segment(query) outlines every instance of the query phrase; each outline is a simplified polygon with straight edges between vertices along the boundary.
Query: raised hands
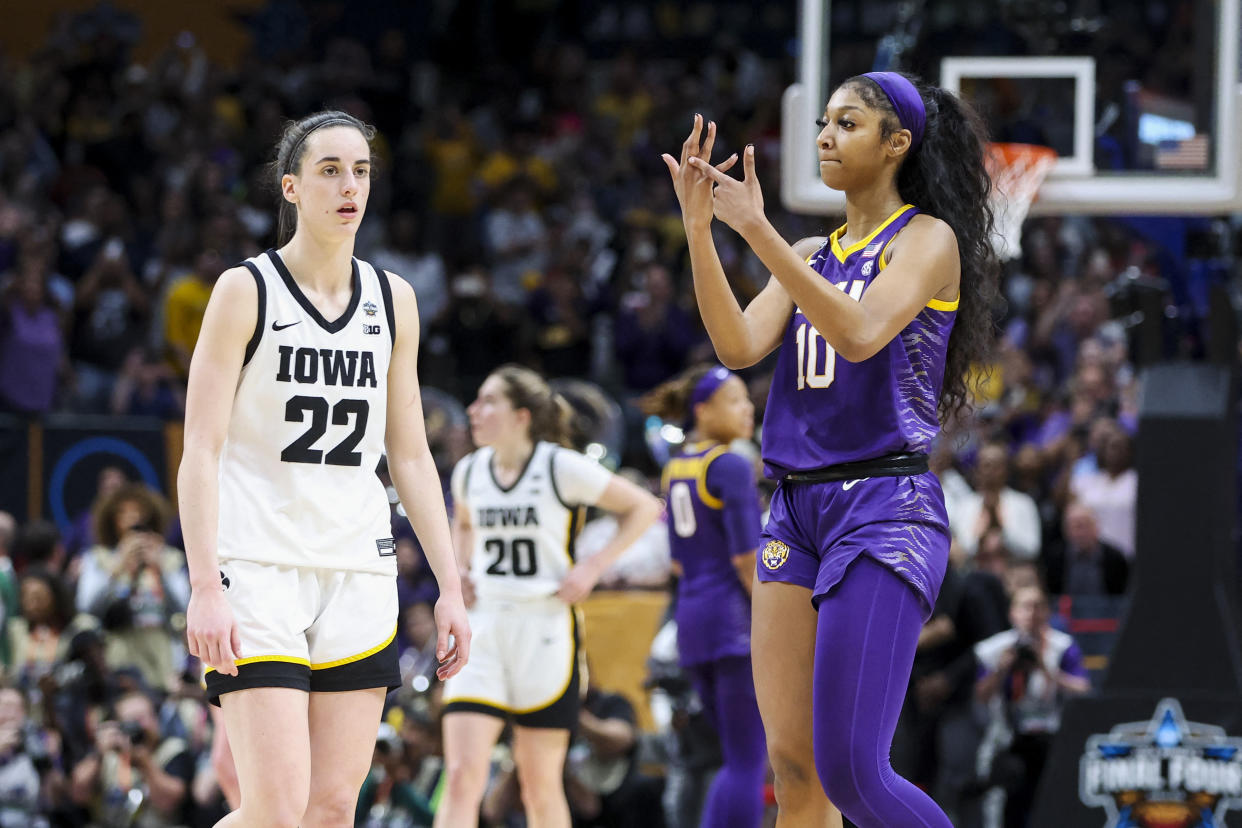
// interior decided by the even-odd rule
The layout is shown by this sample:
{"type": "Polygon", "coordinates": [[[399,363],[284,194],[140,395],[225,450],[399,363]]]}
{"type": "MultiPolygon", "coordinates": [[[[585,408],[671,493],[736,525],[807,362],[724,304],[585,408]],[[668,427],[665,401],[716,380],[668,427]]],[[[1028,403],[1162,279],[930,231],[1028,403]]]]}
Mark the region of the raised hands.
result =
{"type": "Polygon", "coordinates": [[[709,178],[715,186],[713,197],[713,208],[715,216],[744,237],[749,230],[764,222],[764,209],[762,193],[755,170],[754,145],[747,145],[743,158],[743,177],[740,181],[723,173],[729,168],[722,165],[714,168],[699,157],[691,157],[687,163],[709,178]]]}
{"type": "Polygon", "coordinates": [[[682,146],[680,160],[676,160],[670,154],[663,154],[662,158],[669,169],[676,195],[683,213],[683,220],[688,227],[692,224],[709,225],[713,214],[713,182],[705,170],[722,174],[734,166],[738,155],[733,154],[714,169],[710,164],[711,153],[715,142],[716,126],[714,122],[708,122],[705,140],[703,136],[703,117],[696,113],[691,132],[682,146]],[[697,162],[697,167],[689,162],[697,162]]]}

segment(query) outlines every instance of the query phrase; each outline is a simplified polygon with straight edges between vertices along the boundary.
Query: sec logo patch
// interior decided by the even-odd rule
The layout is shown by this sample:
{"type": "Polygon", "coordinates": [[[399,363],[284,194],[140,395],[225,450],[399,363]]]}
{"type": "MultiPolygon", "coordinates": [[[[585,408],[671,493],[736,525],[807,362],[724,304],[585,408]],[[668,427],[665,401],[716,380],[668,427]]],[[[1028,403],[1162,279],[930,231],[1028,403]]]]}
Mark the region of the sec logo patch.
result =
{"type": "Polygon", "coordinates": [[[764,547],[762,551],[761,558],[763,565],[769,570],[776,570],[785,564],[789,556],[789,548],[783,541],[772,539],[764,547]]]}

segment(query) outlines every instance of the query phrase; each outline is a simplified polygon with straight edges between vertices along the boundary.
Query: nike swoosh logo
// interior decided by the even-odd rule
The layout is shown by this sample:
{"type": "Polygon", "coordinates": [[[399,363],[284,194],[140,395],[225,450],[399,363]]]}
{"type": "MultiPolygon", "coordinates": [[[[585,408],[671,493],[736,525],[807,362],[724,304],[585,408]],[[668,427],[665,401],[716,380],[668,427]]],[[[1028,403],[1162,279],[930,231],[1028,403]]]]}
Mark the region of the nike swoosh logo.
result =
{"type": "Polygon", "coordinates": [[[272,326],[272,331],[280,331],[293,326],[299,324],[301,320],[291,323],[283,324],[283,325],[273,321],[272,326]]]}
{"type": "Polygon", "coordinates": [[[862,478],[845,482],[842,486],[842,491],[847,491],[853,487],[858,483],[871,478],[862,478]]]}

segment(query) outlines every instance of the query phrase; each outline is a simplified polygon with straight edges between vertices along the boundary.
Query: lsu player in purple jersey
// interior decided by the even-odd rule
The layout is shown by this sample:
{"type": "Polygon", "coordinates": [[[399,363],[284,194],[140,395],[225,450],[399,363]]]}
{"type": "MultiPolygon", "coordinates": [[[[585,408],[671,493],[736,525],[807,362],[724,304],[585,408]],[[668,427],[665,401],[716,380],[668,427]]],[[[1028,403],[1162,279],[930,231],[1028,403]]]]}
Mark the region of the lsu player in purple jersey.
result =
{"type": "Polygon", "coordinates": [[[730,368],[748,367],[779,348],[763,429],[765,472],[779,481],[760,549],[753,603],[752,659],[783,825],[821,824],[822,795],[812,790],[811,762],[828,797],[859,828],[878,826],[951,826],[945,814],[928,796],[892,770],[889,754],[921,627],[934,604],[946,566],[950,540],[941,484],[928,470],[926,453],[943,416],[968,402],[967,370],[988,348],[998,267],[991,243],[990,181],[984,168],[982,130],[970,110],[945,90],[919,85],[900,73],[879,72],[850,78],[835,90],[826,107],[817,141],[822,181],[846,194],[846,224],[827,237],[785,243],[765,217],[753,146],[744,148],[742,180],[724,174],[738,158],[710,165],[716,127],[697,116],[679,159],[665,155],[683,211],[699,308],[720,360],[730,368]],[[739,233],[774,276],[744,310],[734,298],[715,251],[710,226],[714,215],[739,233]]]}
{"type": "Polygon", "coordinates": [[[765,741],[754,690],[750,656],[750,597],[760,530],[759,500],[750,460],[728,450],[732,440],[750,438],[754,429],[754,409],[743,381],[721,365],[695,367],[653,390],[640,401],[644,411],[687,426],[688,435],[683,451],[665,465],[662,487],[668,504],[670,549],[680,572],[675,615],[680,659],[719,735],[724,761],[708,792],[700,825],[704,828],[760,825],[763,810],[762,789],[766,767],[765,741]]]}

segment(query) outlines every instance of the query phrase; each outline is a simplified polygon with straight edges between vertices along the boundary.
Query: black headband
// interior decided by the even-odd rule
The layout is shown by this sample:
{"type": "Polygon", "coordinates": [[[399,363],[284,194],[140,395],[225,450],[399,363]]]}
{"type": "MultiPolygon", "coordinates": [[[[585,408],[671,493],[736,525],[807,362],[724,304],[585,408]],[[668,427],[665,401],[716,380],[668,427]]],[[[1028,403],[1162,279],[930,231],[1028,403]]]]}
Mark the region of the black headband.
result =
{"type": "Polygon", "coordinates": [[[296,174],[292,167],[296,160],[302,145],[310,135],[322,128],[340,125],[358,128],[359,124],[355,119],[340,116],[335,116],[318,123],[309,129],[298,139],[290,153],[288,162],[289,168],[281,174],[296,174]]]}

